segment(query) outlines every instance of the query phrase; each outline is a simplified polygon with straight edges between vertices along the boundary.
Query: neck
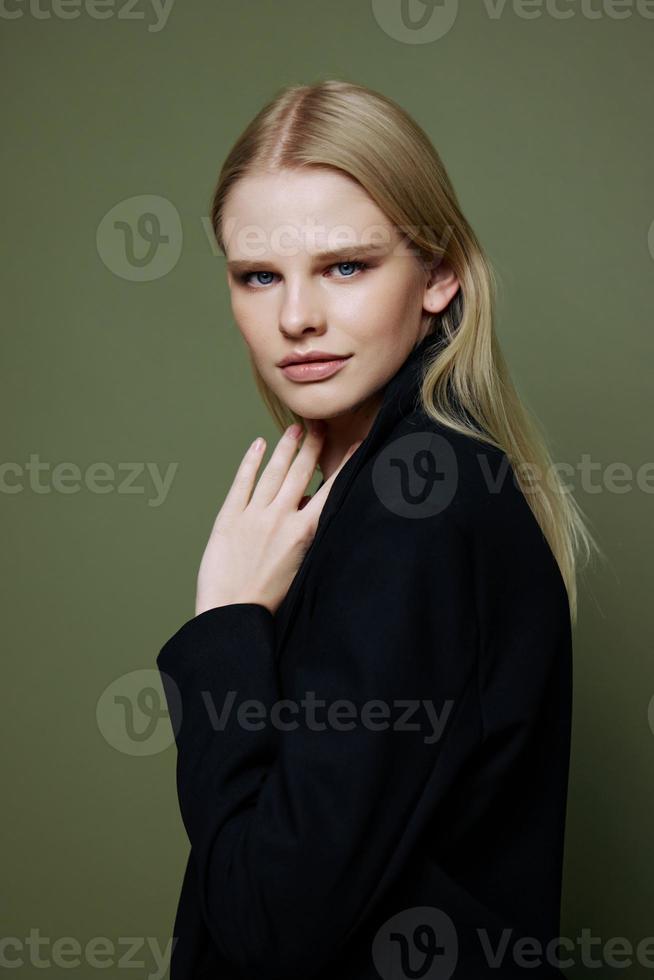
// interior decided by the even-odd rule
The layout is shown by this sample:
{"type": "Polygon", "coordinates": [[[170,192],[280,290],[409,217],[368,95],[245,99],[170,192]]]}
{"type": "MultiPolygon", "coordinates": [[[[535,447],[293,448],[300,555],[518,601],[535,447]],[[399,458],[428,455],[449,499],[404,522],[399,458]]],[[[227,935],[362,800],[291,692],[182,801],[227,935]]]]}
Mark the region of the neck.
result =
{"type": "Polygon", "coordinates": [[[317,463],[325,481],[340,465],[346,452],[353,443],[364,439],[370,430],[383,399],[383,390],[374,393],[362,402],[338,416],[323,420],[325,424],[325,433],[322,452],[317,463]]]}

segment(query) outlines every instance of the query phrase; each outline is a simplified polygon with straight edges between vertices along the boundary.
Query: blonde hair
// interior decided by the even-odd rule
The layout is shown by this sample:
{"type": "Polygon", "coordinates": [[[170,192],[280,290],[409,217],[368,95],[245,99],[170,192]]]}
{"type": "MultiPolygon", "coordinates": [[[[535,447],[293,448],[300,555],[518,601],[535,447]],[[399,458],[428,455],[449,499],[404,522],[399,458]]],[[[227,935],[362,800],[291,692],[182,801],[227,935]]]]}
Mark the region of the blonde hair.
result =
{"type": "MultiPolygon", "coordinates": [[[[287,86],[259,111],[233,146],[221,170],[211,203],[211,222],[220,249],[226,254],[221,218],[228,194],[237,181],[251,174],[314,166],[331,167],[355,179],[398,230],[410,241],[418,257],[428,265],[445,260],[458,277],[460,289],[444,311],[433,315],[429,330],[441,333],[436,357],[431,358],[421,384],[420,397],[424,411],[437,422],[503,450],[557,562],[567,591],[572,623],[577,621],[577,570],[582,553],[587,564],[593,549],[603,556],[574,497],[565,489],[535,418],[520,401],[501,351],[493,322],[498,283],[494,272],[462,210],[440,157],[424,131],[396,102],[364,86],[341,80],[325,80],[310,85],[287,86]]],[[[299,419],[266,385],[252,361],[256,383],[265,404],[280,429],[299,419]]]]}

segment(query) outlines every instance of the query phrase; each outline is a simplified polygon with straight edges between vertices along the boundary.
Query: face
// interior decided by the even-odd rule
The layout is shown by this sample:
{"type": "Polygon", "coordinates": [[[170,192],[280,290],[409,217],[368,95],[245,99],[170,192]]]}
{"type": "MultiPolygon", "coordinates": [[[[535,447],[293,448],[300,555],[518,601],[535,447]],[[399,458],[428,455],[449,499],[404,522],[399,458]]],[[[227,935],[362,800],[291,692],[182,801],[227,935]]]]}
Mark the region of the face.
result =
{"type": "Polygon", "coordinates": [[[442,267],[436,285],[428,283],[431,276],[391,223],[356,181],[330,168],[309,168],[241,178],[230,191],[222,217],[233,316],[261,377],[282,402],[303,419],[336,420],[379,404],[384,386],[428,330],[430,314],[447,304],[458,284],[442,267]],[[278,362],[320,350],[322,363],[284,368],[278,362]]]}

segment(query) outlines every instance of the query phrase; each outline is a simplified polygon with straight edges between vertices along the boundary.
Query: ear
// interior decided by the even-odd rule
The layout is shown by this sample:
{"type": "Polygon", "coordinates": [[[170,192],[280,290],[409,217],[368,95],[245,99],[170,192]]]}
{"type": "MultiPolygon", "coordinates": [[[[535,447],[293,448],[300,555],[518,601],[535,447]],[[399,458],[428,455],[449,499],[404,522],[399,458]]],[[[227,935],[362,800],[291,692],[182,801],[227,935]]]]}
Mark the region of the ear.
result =
{"type": "Polygon", "coordinates": [[[459,289],[460,285],[458,278],[451,267],[442,259],[436,259],[427,272],[427,278],[423,298],[423,308],[430,313],[438,313],[446,308],[459,289]]]}

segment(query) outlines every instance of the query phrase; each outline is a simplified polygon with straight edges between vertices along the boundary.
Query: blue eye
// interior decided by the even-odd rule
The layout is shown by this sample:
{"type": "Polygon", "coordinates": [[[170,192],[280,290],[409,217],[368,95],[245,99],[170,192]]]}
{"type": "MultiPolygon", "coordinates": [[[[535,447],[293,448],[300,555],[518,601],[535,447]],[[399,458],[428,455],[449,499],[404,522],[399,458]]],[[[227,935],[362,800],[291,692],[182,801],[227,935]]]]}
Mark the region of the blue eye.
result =
{"type": "MultiPolygon", "coordinates": [[[[237,278],[245,285],[255,288],[268,286],[276,274],[266,270],[254,270],[254,271],[243,273],[237,278]],[[252,282],[251,277],[269,277],[266,281],[256,280],[252,282]]],[[[351,278],[354,271],[363,271],[369,267],[367,262],[361,261],[354,261],[350,260],[337,263],[329,267],[330,270],[344,267],[349,268],[353,271],[338,277],[343,278],[351,278]]]]}
{"type": "MultiPolygon", "coordinates": [[[[339,267],[348,266],[353,268],[358,266],[362,268],[365,264],[363,262],[349,261],[337,263],[335,267],[339,267]]],[[[351,276],[345,276],[346,278],[351,276]]]]}
{"type": "MultiPolygon", "coordinates": [[[[249,276],[272,276],[273,273],[262,270],[244,274],[242,278],[242,282],[249,283],[249,276]]],[[[263,283],[259,282],[259,285],[267,285],[270,283],[268,282],[263,283]]]]}

